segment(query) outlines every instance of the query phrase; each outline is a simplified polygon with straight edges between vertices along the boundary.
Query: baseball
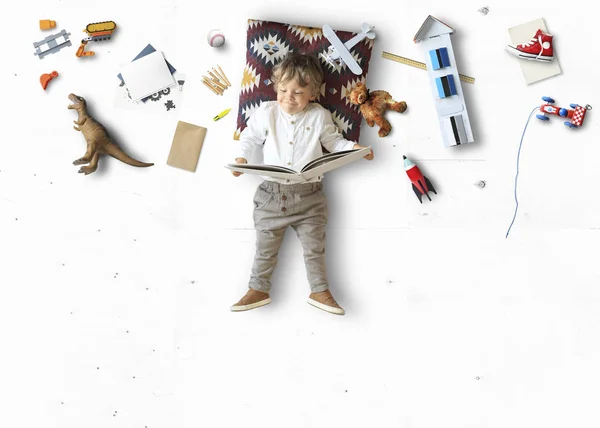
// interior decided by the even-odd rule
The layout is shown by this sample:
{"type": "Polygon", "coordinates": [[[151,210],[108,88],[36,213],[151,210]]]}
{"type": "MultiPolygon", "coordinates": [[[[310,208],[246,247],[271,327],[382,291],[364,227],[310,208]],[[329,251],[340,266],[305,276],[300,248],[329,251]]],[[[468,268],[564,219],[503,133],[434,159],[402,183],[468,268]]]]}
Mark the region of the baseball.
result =
{"type": "Polygon", "coordinates": [[[219,30],[218,29],[214,29],[209,32],[207,36],[207,40],[210,46],[213,47],[219,47],[225,44],[225,37],[223,33],[219,30]]]}

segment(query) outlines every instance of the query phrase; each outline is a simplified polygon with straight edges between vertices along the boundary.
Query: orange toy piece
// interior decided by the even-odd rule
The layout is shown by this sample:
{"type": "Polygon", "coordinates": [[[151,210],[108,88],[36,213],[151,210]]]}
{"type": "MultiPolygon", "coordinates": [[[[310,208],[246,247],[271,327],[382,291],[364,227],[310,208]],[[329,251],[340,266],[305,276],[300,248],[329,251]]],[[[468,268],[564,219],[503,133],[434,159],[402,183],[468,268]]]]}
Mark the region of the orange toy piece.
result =
{"type": "Polygon", "coordinates": [[[91,37],[87,37],[87,38],[82,39],[81,43],[79,47],[76,52],[76,57],[88,56],[92,56],[95,55],[95,51],[85,51],[85,48],[87,44],[91,39],[91,37]]]}
{"type": "Polygon", "coordinates": [[[46,20],[39,20],[39,25],[41,30],[46,30],[51,29],[56,27],[56,22],[52,20],[46,20]]]}
{"type": "Polygon", "coordinates": [[[40,82],[44,90],[46,90],[48,84],[53,78],[58,77],[58,75],[57,71],[53,71],[52,73],[46,74],[46,73],[41,75],[40,78],[40,82]]]}

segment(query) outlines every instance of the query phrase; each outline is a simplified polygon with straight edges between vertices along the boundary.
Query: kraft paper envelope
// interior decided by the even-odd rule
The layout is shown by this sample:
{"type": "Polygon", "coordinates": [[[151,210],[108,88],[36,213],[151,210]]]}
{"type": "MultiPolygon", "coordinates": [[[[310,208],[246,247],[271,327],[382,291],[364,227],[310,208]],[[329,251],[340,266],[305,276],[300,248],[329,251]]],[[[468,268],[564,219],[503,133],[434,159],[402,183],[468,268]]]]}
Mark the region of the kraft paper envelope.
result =
{"type": "Polygon", "coordinates": [[[167,162],[168,165],[190,171],[195,172],[203,143],[207,129],[203,127],[181,121],[178,121],[167,162]]]}

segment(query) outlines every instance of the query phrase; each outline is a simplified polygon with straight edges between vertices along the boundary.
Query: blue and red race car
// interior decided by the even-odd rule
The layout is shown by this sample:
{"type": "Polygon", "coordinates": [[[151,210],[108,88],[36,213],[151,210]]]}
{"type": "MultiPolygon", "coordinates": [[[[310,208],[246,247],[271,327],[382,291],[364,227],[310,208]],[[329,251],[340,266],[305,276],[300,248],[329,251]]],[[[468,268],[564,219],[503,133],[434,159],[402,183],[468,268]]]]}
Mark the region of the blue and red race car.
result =
{"type": "Polygon", "coordinates": [[[588,105],[584,107],[574,104],[570,104],[571,109],[562,108],[554,105],[554,99],[545,96],[541,98],[548,104],[543,104],[540,108],[541,114],[536,115],[537,118],[544,121],[548,121],[550,119],[547,115],[551,114],[566,118],[571,120],[563,123],[568,127],[573,128],[580,127],[583,123],[587,110],[591,110],[592,106],[588,105]]]}

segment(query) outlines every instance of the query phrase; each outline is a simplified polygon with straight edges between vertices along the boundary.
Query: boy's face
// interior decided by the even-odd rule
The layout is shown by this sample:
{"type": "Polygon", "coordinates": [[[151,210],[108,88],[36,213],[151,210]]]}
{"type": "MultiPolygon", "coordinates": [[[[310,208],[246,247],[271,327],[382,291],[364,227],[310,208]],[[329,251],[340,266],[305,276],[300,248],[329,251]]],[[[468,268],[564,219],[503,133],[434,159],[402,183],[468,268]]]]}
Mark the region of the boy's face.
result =
{"type": "Polygon", "coordinates": [[[312,94],[311,86],[300,86],[296,79],[292,79],[292,80],[285,82],[279,84],[277,90],[277,99],[278,103],[285,112],[289,114],[295,114],[303,111],[310,101],[314,100],[317,96],[312,94]]]}

